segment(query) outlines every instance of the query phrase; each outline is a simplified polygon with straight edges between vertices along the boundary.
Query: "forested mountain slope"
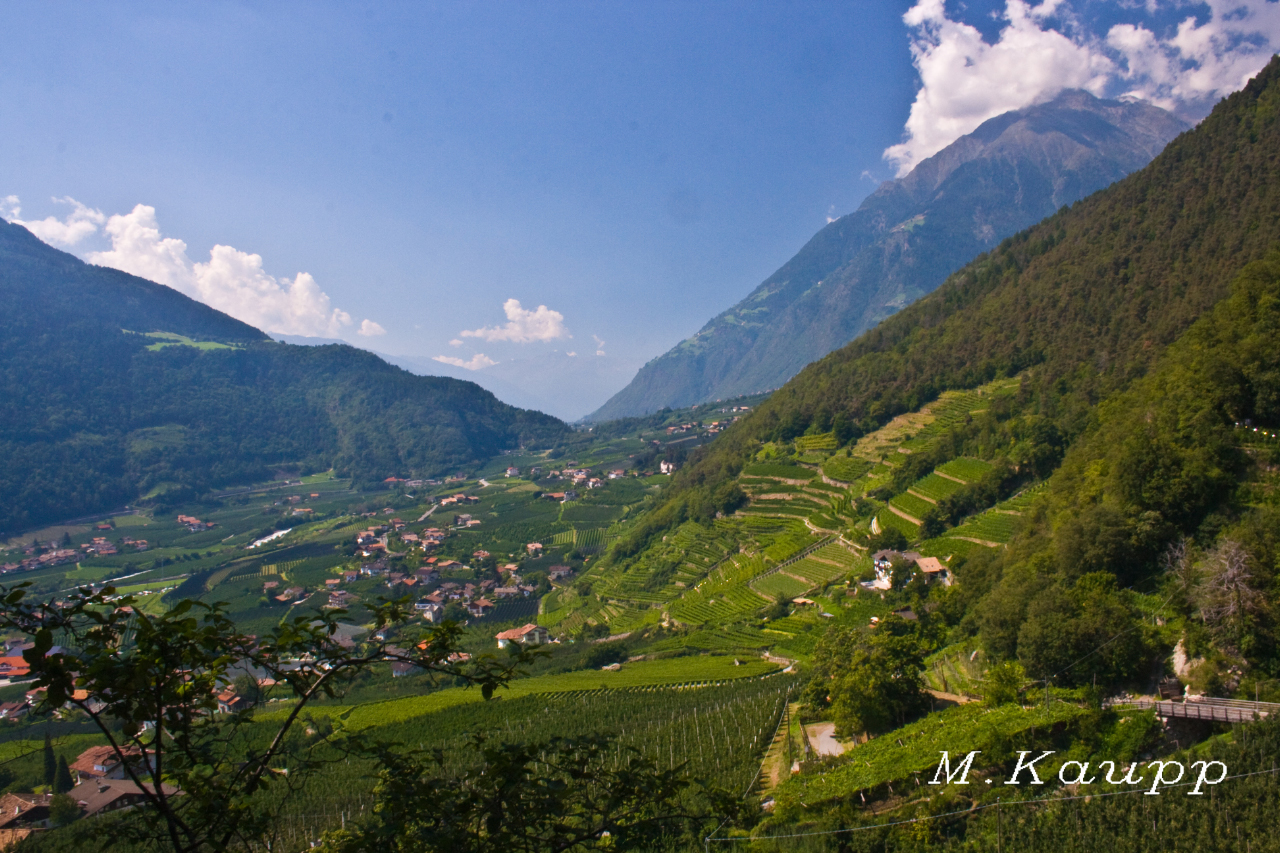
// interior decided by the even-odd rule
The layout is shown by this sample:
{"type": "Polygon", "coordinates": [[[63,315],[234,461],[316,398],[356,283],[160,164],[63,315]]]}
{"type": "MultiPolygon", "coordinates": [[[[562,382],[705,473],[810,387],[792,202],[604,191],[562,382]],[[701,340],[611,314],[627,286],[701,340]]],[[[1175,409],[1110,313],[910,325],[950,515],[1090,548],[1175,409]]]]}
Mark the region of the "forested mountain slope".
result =
{"type": "Polygon", "coordinates": [[[1017,404],[1048,420],[1068,441],[1082,432],[1098,402],[1144,374],[1169,344],[1225,295],[1236,272],[1280,242],[1280,62],[1273,60],[1245,89],[1224,100],[1198,128],[1176,140],[1146,168],[1016,236],[955,274],[945,285],[840,350],[809,366],[750,416],[727,431],[697,462],[682,471],[668,500],[615,556],[633,553],[654,534],[685,515],[710,515],[737,500],[731,479],[765,441],[834,431],[844,443],[936,397],[945,388],[972,388],[992,378],[1032,369],[1017,404]]]}
{"type": "Polygon", "coordinates": [[[885,183],[854,212],[824,227],[799,253],[747,297],[666,354],[646,365],[631,383],[589,419],[604,420],[778,387],[809,363],[846,344],[862,332],[939,285],[953,271],[1004,238],[1144,166],[1187,125],[1164,111],[1143,103],[1103,101],[1081,91],[1067,91],[1051,102],[997,116],[919,165],[904,179],[885,183]]]}
{"type": "Polygon", "coordinates": [[[6,307],[0,326],[0,531],[113,508],[148,495],[172,502],[205,488],[267,477],[275,467],[290,464],[322,469],[334,466],[366,482],[397,476],[437,474],[484,459],[504,448],[558,438],[567,428],[555,418],[505,405],[472,382],[414,375],[348,346],[300,347],[271,342],[262,332],[163,286],[117,271],[88,265],[44,244],[20,226],[0,222],[0,296],[6,307]]]}

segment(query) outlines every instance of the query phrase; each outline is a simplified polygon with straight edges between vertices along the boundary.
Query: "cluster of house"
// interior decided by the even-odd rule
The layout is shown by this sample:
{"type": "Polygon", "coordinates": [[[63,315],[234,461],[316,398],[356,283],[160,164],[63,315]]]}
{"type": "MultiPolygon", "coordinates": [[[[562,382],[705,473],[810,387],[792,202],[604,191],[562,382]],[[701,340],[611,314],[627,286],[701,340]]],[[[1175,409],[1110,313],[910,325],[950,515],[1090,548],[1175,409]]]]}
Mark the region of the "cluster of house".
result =
{"type": "Polygon", "coordinates": [[[180,524],[186,526],[189,531],[193,532],[197,532],[210,529],[216,526],[214,522],[205,522],[193,516],[183,515],[178,515],[176,520],[180,524]]]}
{"type": "MultiPolygon", "coordinates": [[[[417,488],[425,486],[437,486],[442,482],[438,479],[408,479],[392,476],[385,479],[384,482],[393,486],[401,484],[408,488],[417,488]]],[[[447,478],[450,480],[456,479],[454,478],[447,478]]]]}
{"type": "Polygon", "coordinates": [[[436,503],[440,506],[448,506],[462,504],[473,504],[479,502],[479,497],[467,495],[463,493],[456,494],[440,498],[436,503]]]}
{"type": "MultiPolygon", "coordinates": [[[[667,427],[665,432],[669,435],[680,434],[697,431],[704,428],[702,422],[691,422],[667,427]]],[[[741,418],[734,417],[728,419],[710,422],[705,427],[705,433],[713,436],[741,418]]],[[[734,407],[732,411],[749,411],[749,407],[734,407]]],[[[720,411],[728,411],[726,408],[720,411]]]]}
{"type": "MultiPolygon", "coordinates": [[[[154,794],[154,782],[150,778],[151,756],[142,754],[137,748],[125,748],[125,758],[135,775],[144,780],[141,785],[128,778],[124,761],[112,746],[100,746],[88,749],[69,765],[76,783],[67,795],[78,807],[81,819],[127,809],[147,802],[149,794],[154,794]]],[[[0,850],[6,849],[28,837],[52,826],[53,793],[35,794],[7,793],[0,797],[0,850]]],[[[175,786],[162,782],[162,792],[168,797],[181,793],[175,786]]]]}
{"type": "Polygon", "coordinates": [[[309,598],[309,594],[304,587],[295,585],[280,590],[280,581],[265,581],[264,586],[264,593],[279,603],[298,605],[303,603],[309,598]]]}
{"type": "Polygon", "coordinates": [[[47,567],[76,562],[80,556],[78,550],[59,548],[51,542],[49,549],[39,553],[37,548],[33,547],[26,549],[28,556],[20,561],[7,563],[0,565],[0,574],[21,571],[30,571],[47,567]]]}
{"type": "Polygon", "coordinates": [[[874,580],[860,583],[868,589],[889,590],[892,585],[891,575],[894,562],[904,562],[911,566],[912,576],[922,576],[926,582],[940,582],[947,586],[952,584],[953,579],[946,565],[940,560],[934,557],[925,557],[914,551],[901,552],[893,550],[881,550],[871,555],[876,576],[874,580]]]}
{"type": "MultiPolygon", "coordinates": [[[[451,602],[457,602],[463,606],[469,615],[478,618],[489,614],[499,600],[529,596],[536,592],[536,587],[524,582],[519,575],[517,564],[509,563],[500,567],[503,581],[483,580],[478,583],[446,581],[416,603],[415,608],[427,621],[436,622],[442,619],[445,605],[451,602]]],[[[425,566],[416,573],[419,579],[431,584],[439,577],[430,566],[425,566]]],[[[440,561],[434,568],[445,570],[462,567],[455,561],[440,561]]],[[[489,555],[483,551],[476,551],[476,559],[482,559],[489,555]]]]}
{"type": "Polygon", "coordinates": [[[408,525],[401,518],[394,518],[386,525],[373,525],[357,534],[356,540],[360,555],[366,557],[371,557],[389,553],[387,532],[400,532],[400,541],[409,547],[425,551],[430,551],[440,546],[446,537],[446,532],[438,528],[425,528],[418,533],[403,532],[408,525]]]}
{"type": "MultiPolygon", "coordinates": [[[[90,542],[82,544],[80,548],[85,555],[111,556],[119,553],[118,547],[104,537],[93,537],[90,542]]],[[[124,537],[120,543],[121,547],[131,548],[137,551],[146,551],[149,547],[148,541],[144,539],[134,539],[130,537],[124,537]]]]}
{"type": "MultiPolygon", "coordinates": [[[[424,592],[414,606],[417,613],[429,622],[437,623],[442,620],[445,606],[456,601],[474,618],[489,614],[500,600],[517,597],[527,597],[536,592],[536,587],[521,580],[518,564],[510,563],[499,566],[503,581],[484,580],[477,583],[472,582],[440,581],[442,572],[468,568],[456,560],[430,557],[423,566],[412,572],[392,571],[384,559],[361,565],[359,570],[345,570],[341,578],[326,579],[325,585],[328,592],[328,606],[345,608],[357,600],[357,596],[340,586],[363,577],[384,578],[386,585],[395,596],[424,592]]],[[[302,587],[292,587],[276,598],[283,602],[293,602],[297,595],[307,596],[302,587]]],[[[553,580],[564,579],[573,573],[568,566],[555,566],[549,571],[553,580]]],[[[478,561],[492,556],[482,549],[472,555],[478,561]]],[[[279,582],[267,581],[265,586],[275,588],[279,582]]]]}
{"type": "MultiPolygon", "coordinates": [[[[34,645],[17,639],[5,642],[3,656],[0,656],[0,684],[8,684],[28,678],[30,666],[22,655],[24,651],[34,645]]],[[[0,719],[16,719],[26,712],[20,711],[18,705],[24,706],[28,703],[24,702],[18,703],[10,703],[0,704],[0,719]]]]}
{"type": "Polygon", "coordinates": [[[588,488],[595,488],[603,485],[603,481],[598,477],[593,477],[590,469],[582,468],[566,468],[559,470],[552,470],[547,473],[546,479],[561,479],[570,480],[577,486],[584,486],[588,488]]]}
{"type": "Polygon", "coordinates": [[[424,528],[419,535],[411,532],[400,534],[401,541],[413,548],[429,551],[439,547],[443,542],[446,535],[444,531],[438,528],[424,528]]]}
{"type": "Polygon", "coordinates": [[[579,496],[577,492],[573,490],[569,490],[564,492],[546,492],[542,493],[541,498],[553,500],[563,503],[571,502],[577,500],[579,496]]]}

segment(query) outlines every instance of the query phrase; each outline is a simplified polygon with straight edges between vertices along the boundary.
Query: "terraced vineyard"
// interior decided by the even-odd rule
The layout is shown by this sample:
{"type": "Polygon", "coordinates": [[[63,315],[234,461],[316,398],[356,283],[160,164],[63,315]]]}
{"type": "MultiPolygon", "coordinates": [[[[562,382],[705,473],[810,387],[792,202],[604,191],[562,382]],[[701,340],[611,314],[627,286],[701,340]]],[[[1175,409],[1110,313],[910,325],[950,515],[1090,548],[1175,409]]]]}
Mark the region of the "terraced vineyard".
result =
{"type": "Polygon", "coordinates": [[[827,458],[822,464],[822,473],[833,479],[851,484],[867,473],[873,465],[866,460],[850,456],[833,455],[827,458]]]}
{"type": "Polygon", "coordinates": [[[761,557],[739,555],[722,564],[695,587],[670,603],[669,611],[672,618],[683,623],[692,625],[721,624],[741,619],[771,603],[747,586],[751,580],[767,569],[761,557]]]}
{"type": "Polygon", "coordinates": [[[795,439],[794,443],[797,451],[801,453],[818,450],[835,450],[839,444],[833,433],[830,432],[811,436],[801,436],[795,439]]]}
{"type": "Polygon", "coordinates": [[[744,476],[769,478],[781,480],[798,480],[806,482],[815,478],[816,474],[813,470],[800,466],[777,463],[756,463],[745,467],[743,471],[744,476]]]}
{"type": "Polygon", "coordinates": [[[942,536],[922,544],[922,553],[933,556],[942,556],[952,554],[967,555],[977,549],[1000,546],[1009,543],[1021,528],[1023,521],[1022,515],[1042,492],[1045,484],[1039,484],[1024,491],[988,510],[973,516],[948,531],[942,536]]]}
{"type": "Polygon", "coordinates": [[[885,508],[875,515],[880,529],[898,529],[909,540],[914,540],[919,535],[919,526],[907,520],[885,508]]]}
{"type": "Polygon", "coordinates": [[[931,473],[911,486],[910,491],[914,492],[935,502],[940,501],[961,489],[963,485],[954,480],[945,478],[937,473],[931,473]]]}
{"type": "Polygon", "coordinates": [[[919,520],[934,507],[932,503],[905,492],[896,496],[890,500],[890,505],[919,520]]]}
{"type": "Polygon", "coordinates": [[[947,538],[958,538],[962,537],[1003,544],[1008,544],[1021,526],[1021,517],[1008,514],[997,509],[992,509],[973,517],[947,532],[947,538]]]}
{"type": "Polygon", "coordinates": [[[965,457],[960,457],[939,466],[938,471],[964,481],[966,483],[972,483],[979,479],[993,467],[988,463],[981,460],[965,457]]]}
{"type": "Polygon", "coordinates": [[[781,599],[788,600],[801,596],[812,588],[813,584],[793,577],[783,572],[776,572],[754,583],[753,588],[763,595],[773,599],[781,599]]]}
{"type": "Polygon", "coordinates": [[[825,546],[812,554],[786,568],[788,573],[802,577],[809,581],[812,586],[820,586],[844,577],[850,573],[861,568],[861,563],[866,562],[866,558],[857,558],[841,545],[833,543],[825,546]]]}

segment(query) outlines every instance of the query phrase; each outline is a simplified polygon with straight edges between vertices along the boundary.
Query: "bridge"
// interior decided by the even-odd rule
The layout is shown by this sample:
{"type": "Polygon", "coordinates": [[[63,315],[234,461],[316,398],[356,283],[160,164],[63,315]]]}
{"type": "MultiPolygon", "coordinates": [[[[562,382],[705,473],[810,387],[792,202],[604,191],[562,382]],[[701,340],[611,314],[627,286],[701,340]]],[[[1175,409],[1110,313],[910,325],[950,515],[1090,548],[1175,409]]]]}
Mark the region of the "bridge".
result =
{"type": "Polygon", "coordinates": [[[1205,698],[1190,700],[1171,700],[1137,699],[1113,700],[1103,703],[1108,707],[1142,710],[1153,709],[1161,719],[1186,719],[1228,723],[1243,723],[1256,721],[1280,710],[1280,704],[1274,703],[1212,698],[1205,698]]]}

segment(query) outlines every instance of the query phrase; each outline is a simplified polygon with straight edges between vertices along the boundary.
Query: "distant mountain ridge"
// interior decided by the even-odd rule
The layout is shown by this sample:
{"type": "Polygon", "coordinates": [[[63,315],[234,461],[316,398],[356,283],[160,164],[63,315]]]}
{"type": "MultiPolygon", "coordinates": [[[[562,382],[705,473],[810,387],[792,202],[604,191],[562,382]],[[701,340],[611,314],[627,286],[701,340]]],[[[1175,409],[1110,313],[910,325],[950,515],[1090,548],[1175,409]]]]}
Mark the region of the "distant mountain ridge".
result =
{"type": "Polygon", "coordinates": [[[450,378],[415,376],[368,353],[345,345],[295,346],[271,341],[263,332],[164,286],[115,270],[89,265],[42,242],[21,226],[0,222],[0,361],[0,530],[13,530],[116,508],[145,498],[164,503],[186,500],[209,488],[269,478],[274,472],[335,469],[365,484],[396,476],[454,473],[520,444],[554,443],[569,432],[556,418],[506,405],[475,384],[450,378]]]}
{"type": "MultiPolygon", "coordinates": [[[[602,399],[606,399],[634,373],[636,365],[630,360],[596,354],[574,355],[559,351],[541,351],[522,358],[502,360],[486,368],[471,370],[423,356],[389,354],[367,346],[354,345],[373,353],[387,362],[420,376],[444,376],[474,383],[494,394],[501,401],[518,408],[542,412],[570,423],[580,419],[602,399]]],[[[342,340],[272,333],[272,339],[296,345],[317,346],[332,344],[352,345],[342,340]]]]}
{"type": "Polygon", "coordinates": [[[1007,237],[1144,166],[1188,125],[1168,112],[1142,102],[1101,100],[1085,92],[1071,89],[1050,102],[995,117],[920,164],[907,177],[881,185],[858,209],[823,228],[788,262],[739,303],[707,323],[698,333],[643,367],[629,385],[588,418],[600,421],[779,387],[809,363],[842,346],[893,313],[936,288],[952,272],[1007,237]]]}

